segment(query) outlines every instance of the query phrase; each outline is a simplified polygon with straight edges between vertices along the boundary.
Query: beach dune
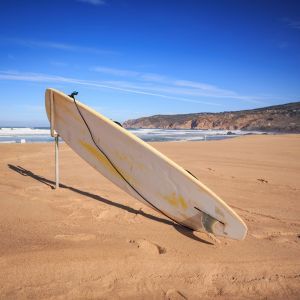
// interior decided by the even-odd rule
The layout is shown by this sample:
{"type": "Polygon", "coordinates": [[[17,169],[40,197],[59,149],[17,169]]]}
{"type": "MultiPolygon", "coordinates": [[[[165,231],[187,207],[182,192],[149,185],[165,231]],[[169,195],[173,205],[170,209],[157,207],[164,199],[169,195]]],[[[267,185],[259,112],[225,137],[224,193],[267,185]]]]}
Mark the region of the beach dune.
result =
{"type": "Polygon", "coordinates": [[[151,143],[154,147],[191,172],[229,204],[245,221],[249,229],[247,237],[243,242],[214,237],[204,233],[190,231],[178,225],[124,193],[87,164],[64,143],[60,144],[60,159],[61,189],[54,190],[54,145],[50,143],[38,144],[1,144],[0,150],[0,299],[7,299],[157,299],[263,299],[300,299],[300,135],[261,135],[239,137],[220,141],[151,143]]]}

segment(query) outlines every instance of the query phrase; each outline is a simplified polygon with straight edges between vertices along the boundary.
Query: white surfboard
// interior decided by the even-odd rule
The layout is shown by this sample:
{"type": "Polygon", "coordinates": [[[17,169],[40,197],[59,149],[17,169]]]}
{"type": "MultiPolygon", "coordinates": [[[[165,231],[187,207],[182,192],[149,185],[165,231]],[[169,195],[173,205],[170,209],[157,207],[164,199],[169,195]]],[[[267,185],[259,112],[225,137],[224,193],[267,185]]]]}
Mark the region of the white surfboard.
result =
{"type": "Polygon", "coordinates": [[[45,100],[47,114],[52,126],[62,139],[81,157],[88,163],[116,185],[140,201],[165,215],[175,222],[196,231],[206,231],[215,235],[240,240],[244,238],[247,232],[247,227],[240,217],[221,199],[207,187],[181,167],[141,139],[89,107],[54,89],[46,89],[45,100]]]}

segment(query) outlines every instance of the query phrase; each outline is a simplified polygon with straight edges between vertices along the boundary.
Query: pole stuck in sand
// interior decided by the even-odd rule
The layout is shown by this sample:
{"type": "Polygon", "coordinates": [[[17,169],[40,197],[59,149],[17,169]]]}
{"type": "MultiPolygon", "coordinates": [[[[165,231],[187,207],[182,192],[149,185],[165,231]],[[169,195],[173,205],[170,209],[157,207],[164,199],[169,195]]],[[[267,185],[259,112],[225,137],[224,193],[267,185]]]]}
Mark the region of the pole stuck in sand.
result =
{"type": "Polygon", "coordinates": [[[53,93],[51,90],[50,95],[50,128],[51,136],[55,138],[55,189],[59,188],[59,135],[55,132],[54,125],[54,120],[55,122],[54,115],[54,102],[53,93]]]}
{"type": "Polygon", "coordinates": [[[55,137],[55,187],[56,189],[59,188],[59,138],[58,133],[55,137]]]}

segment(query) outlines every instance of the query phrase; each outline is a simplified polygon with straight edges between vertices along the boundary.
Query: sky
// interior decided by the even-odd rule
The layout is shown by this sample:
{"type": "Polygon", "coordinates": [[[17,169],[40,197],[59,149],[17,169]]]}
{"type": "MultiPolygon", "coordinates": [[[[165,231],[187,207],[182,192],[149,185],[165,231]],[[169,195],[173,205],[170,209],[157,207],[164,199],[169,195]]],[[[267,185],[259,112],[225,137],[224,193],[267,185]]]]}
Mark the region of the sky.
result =
{"type": "Polygon", "coordinates": [[[300,1],[252,0],[184,0],[142,0],[39,0],[1,0],[0,8],[0,126],[45,126],[49,124],[45,113],[44,98],[45,89],[51,87],[69,94],[75,90],[79,92],[77,99],[110,118],[122,122],[129,119],[158,114],[172,114],[202,112],[216,112],[249,109],[292,102],[300,101],[300,1]]]}

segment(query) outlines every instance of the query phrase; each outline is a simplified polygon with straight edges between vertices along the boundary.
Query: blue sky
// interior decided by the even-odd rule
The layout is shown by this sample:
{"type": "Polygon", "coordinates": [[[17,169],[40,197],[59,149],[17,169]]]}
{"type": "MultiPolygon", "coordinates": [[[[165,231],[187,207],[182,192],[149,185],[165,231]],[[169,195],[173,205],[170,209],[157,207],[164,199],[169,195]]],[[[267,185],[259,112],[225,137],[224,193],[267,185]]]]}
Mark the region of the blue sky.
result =
{"type": "Polygon", "coordinates": [[[39,126],[48,124],[44,110],[44,92],[47,87],[52,87],[67,93],[79,91],[78,99],[111,118],[119,121],[148,115],[199,112],[214,112],[247,109],[289,102],[300,101],[300,1],[238,0],[191,1],[147,0],[142,1],[126,0],[84,0],[0,1],[0,126],[9,125],[39,126]]]}

